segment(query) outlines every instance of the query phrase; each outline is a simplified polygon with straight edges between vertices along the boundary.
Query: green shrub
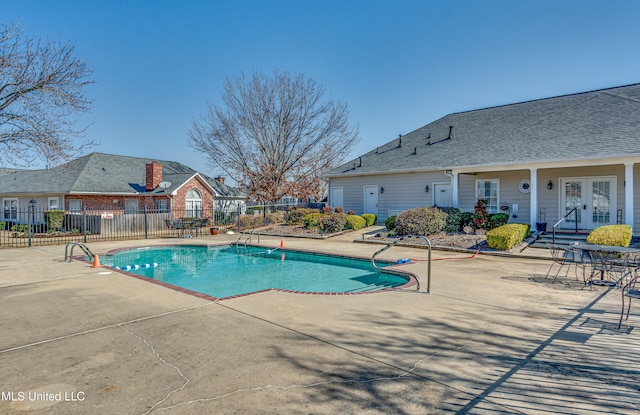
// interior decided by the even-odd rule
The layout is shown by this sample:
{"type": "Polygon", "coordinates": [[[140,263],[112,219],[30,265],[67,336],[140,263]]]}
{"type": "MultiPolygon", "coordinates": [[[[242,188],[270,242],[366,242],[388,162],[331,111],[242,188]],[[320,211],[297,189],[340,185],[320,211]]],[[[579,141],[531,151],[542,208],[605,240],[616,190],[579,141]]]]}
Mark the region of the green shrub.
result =
{"type": "Polygon", "coordinates": [[[395,230],[395,228],[396,216],[394,215],[389,217],[385,220],[385,227],[390,230],[395,230]]]}
{"type": "Polygon", "coordinates": [[[489,217],[489,228],[487,229],[494,229],[504,225],[508,222],[509,218],[509,214],[505,213],[496,213],[494,214],[490,214],[489,217]]]}
{"type": "Polygon", "coordinates": [[[366,213],[361,215],[361,217],[365,219],[366,225],[368,227],[376,224],[377,222],[377,216],[374,214],[369,214],[366,213]]]}
{"type": "Polygon", "coordinates": [[[529,235],[530,225],[513,223],[514,224],[507,224],[491,230],[487,232],[486,237],[488,245],[491,248],[501,250],[507,250],[512,248],[517,244],[521,242],[529,235]]]}
{"type": "Polygon", "coordinates": [[[452,207],[439,207],[439,209],[444,212],[448,215],[444,231],[448,233],[455,233],[461,231],[463,227],[462,222],[462,212],[458,208],[452,207]]]}
{"type": "Polygon", "coordinates": [[[606,226],[601,226],[594,229],[587,237],[587,243],[592,244],[617,246],[628,247],[632,238],[632,228],[628,225],[608,225],[606,226]]]}
{"type": "Polygon", "coordinates": [[[315,212],[309,214],[304,217],[303,222],[305,227],[309,229],[315,229],[318,225],[319,220],[323,217],[325,216],[325,215],[319,212],[315,212]]]}
{"type": "Polygon", "coordinates": [[[439,209],[431,207],[424,207],[407,210],[401,213],[396,217],[395,226],[399,235],[417,235],[424,236],[442,232],[446,226],[447,214],[439,209]]]}
{"type": "Polygon", "coordinates": [[[44,216],[48,229],[58,230],[62,228],[63,222],[64,221],[65,211],[61,210],[44,210],[44,216]]]}
{"type": "Polygon", "coordinates": [[[326,233],[333,233],[342,231],[344,229],[347,222],[347,215],[343,213],[332,213],[321,218],[318,222],[318,226],[321,232],[326,233]]]}
{"type": "Polygon", "coordinates": [[[347,215],[346,218],[346,227],[347,229],[358,230],[364,228],[366,225],[366,220],[362,216],[354,215],[347,215]]]}
{"type": "Polygon", "coordinates": [[[473,222],[474,214],[473,212],[464,212],[461,214],[461,218],[460,229],[462,229],[466,226],[473,226],[473,222]]]}
{"type": "Polygon", "coordinates": [[[0,222],[0,230],[5,230],[6,224],[6,222],[0,222]]]}
{"type": "Polygon", "coordinates": [[[317,213],[318,211],[317,209],[305,208],[298,208],[294,207],[286,212],[284,220],[287,225],[300,225],[304,224],[304,218],[309,214],[313,213],[317,213]]]}

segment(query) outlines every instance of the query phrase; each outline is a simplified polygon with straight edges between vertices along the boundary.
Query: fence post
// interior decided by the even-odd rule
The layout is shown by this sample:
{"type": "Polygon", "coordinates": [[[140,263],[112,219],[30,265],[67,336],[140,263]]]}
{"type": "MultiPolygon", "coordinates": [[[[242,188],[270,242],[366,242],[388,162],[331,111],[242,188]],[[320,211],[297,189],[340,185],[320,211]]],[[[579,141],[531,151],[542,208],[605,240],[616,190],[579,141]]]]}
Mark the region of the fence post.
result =
{"type": "Polygon", "coordinates": [[[237,223],[238,233],[242,232],[241,231],[240,219],[241,209],[240,203],[238,203],[237,206],[237,223]]]}
{"type": "Polygon", "coordinates": [[[34,225],[32,220],[32,216],[34,216],[35,202],[33,203],[30,202],[31,212],[27,212],[28,230],[27,228],[28,236],[28,247],[32,247],[32,228],[34,225]]]}
{"type": "Polygon", "coordinates": [[[87,218],[86,205],[83,204],[83,243],[87,243],[87,218]]]}
{"type": "Polygon", "coordinates": [[[145,203],[144,208],[144,221],[145,235],[145,239],[149,239],[148,236],[148,222],[147,211],[147,207],[145,203]]]}

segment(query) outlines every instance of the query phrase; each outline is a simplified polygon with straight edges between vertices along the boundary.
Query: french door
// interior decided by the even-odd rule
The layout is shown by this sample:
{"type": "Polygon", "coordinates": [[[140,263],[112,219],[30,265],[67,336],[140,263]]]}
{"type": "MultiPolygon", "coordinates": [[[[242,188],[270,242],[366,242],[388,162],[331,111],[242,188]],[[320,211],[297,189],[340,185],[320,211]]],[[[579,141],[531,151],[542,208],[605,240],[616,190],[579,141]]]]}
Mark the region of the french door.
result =
{"type": "Polygon", "coordinates": [[[559,218],[563,216],[575,208],[575,214],[571,214],[561,225],[562,228],[575,228],[577,222],[578,229],[592,229],[599,226],[616,223],[616,177],[589,177],[587,178],[571,178],[561,179],[561,199],[560,204],[561,206],[559,218]]]}

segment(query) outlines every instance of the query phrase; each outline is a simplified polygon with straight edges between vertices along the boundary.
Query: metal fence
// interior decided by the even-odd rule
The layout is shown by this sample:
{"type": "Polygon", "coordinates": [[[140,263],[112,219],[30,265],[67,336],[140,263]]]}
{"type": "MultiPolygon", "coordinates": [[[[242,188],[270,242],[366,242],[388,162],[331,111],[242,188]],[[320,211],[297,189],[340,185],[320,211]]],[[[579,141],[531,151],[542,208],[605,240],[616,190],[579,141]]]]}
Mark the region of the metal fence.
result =
{"type": "Polygon", "coordinates": [[[164,210],[142,209],[137,212],[126,211],[122,209],[69,211],[53,211],[32,207],[21,209],[5,210],[0,218],[0,247],[12,247],[62,244],[69,242],[90,242],[114,240],[184,237],[198,237],[206,234],[222,232],[230,229],[238,230],[240,211],[240,207],[234,206],[233,209],[180,209],[164,210]]]}
{"type": "MultiPolygon", "coordinates": [[[[273,214],[291,209],[292,204],[265,203],[249,206],[236,204],[208,209],[177,209],[165,210],[143,209],[136,212],[122,209],[67,211],[42,209],[34,206],[22,209],[11,209],[0,213],[0,248],[63,244],[70,242],[93,242],[115,240],[185,237],[200,237],[204,235],[221,233],[231,230],[237,232],[263,226],[274,219],[273,214]]],[[[321,209],[325,203],[297,205],[295,206],[321,209]]]]}

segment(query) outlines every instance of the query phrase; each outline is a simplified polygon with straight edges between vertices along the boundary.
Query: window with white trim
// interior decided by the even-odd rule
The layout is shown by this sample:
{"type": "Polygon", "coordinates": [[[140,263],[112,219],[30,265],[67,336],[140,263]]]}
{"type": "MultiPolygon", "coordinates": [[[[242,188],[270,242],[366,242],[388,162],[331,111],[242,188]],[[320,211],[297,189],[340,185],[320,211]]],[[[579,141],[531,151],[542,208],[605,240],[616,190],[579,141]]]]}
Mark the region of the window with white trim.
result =
{"type": "Polygon", "coordinates": [[[18,202],[18,198],[8,198],[3,200],[3,214],[4,220],[17,220],[18,202]]]}
{"type": "Polygon", "coordinates": [[[495,179],[490,180],[476,180],[476,200],[485,199],[487,203],[487,213],[499,213],[499,180],[495,179]]]}
{"type": "Polygon", "coordinates": [[[67,202],[69,202],[69,212],[72,214],[80,214],[82,210],[82,200],[80,199],[71,199],[67,202]]]}
{"type": "Polygon", "coordinates": [[[59,210],[59,198],[57,197],[48,197],[48,209],[51,210],[59,210]]]}
{"type": "Polygon", "coordinates": [[[202,217],[202,197],[200,193],[195,189],[191,189],[187,194],[185,204],[186,208],[185,217],[202,217]]]}
{"type": "Polygon", "coordinates": [[[139,212],[139,200],[137,199],[125,199],[125,214],[138,214],[139,212]]]}

